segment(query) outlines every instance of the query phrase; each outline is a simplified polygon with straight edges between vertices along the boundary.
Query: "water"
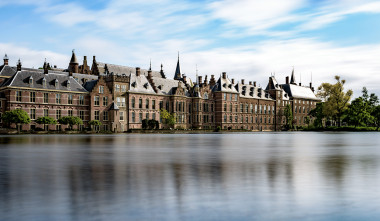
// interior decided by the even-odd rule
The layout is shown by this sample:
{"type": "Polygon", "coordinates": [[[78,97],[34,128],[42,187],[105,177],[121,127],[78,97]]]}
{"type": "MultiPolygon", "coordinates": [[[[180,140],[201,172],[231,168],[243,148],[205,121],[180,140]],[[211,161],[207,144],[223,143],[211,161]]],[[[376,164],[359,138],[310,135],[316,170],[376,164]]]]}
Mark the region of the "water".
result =
{"type": "Polygon", "coordinates": [[[156,134],[84,135],[48,135],[0,136],[0,220],[264,220],[380,220],[380,133],[299,133],[192,134],[188,135],[174,134],[161,135],[156,134]]]}

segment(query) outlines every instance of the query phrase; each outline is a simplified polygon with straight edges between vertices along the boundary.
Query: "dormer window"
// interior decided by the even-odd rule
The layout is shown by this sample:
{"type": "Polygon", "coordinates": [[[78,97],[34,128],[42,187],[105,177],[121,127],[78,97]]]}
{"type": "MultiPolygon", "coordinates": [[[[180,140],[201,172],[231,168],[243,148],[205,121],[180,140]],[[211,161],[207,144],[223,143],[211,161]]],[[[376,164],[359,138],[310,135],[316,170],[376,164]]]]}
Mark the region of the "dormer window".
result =
{"type": "Polygon", "coordinates": [[[42,80],[42,83],[43,87],[46,87],[46,80],[45,76],[42,80]]]}
{"type": "Polygon", "coordinates": [[[148,87],[148,83],[145,83],[144,86],[147,90],[148,87]]]}
{"type": "Polygon", "coordinates": [[[232,84],[230,84],[227,86],[231,89],[232,88],[232,84]]]}
{"type": "Polygon", "coordinates": [[[134,82],[130,85],[132,85],[132,87],[136,87],[136,82],[134,82]]]}
{"type": "Polygon", "coordinates": [[[162,89],[162,85],[159,85],[158,88],[159,89],[161,90],[162,89]]]}
{"type": "Polygon", "coordinates": [[[227,88],[225,87],[227,86],[226,83],[225,84],[224,82],[223,87],[227,88]]]}
{"type": "Polygon", "coordinates": [[[32,85],[33,83],[33,77],[31,75],[29,78],[29,84],[32,85]]]}
{"type": "Polygon", "coordinates": [[[250,95],[251,96],[253,96],[253,92],[251,90],[250,95]]]}
{"type": "Polygon", "coordinates": [[[68,89],[70,86],[70,82],[71,81],[67,80],[67,85],[68,89]]]}
{"type": "Polygon", "coordinates": [[[54,84],[57,89],[59,83],[57,79],[56,78],[54,84]]]}

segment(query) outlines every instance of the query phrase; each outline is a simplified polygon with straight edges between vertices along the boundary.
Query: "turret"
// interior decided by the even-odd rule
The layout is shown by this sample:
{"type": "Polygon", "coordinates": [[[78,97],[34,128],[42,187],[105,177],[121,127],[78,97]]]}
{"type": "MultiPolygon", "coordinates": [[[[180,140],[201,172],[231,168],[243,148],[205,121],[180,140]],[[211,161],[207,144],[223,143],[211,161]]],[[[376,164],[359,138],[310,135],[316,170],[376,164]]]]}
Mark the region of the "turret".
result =
{"type": "Polygon", "coordinates": [[[4,61],[4,66],[7,65],[8,65],[9,58],[8,57],[6,53],[3,59],[4,61]]]}

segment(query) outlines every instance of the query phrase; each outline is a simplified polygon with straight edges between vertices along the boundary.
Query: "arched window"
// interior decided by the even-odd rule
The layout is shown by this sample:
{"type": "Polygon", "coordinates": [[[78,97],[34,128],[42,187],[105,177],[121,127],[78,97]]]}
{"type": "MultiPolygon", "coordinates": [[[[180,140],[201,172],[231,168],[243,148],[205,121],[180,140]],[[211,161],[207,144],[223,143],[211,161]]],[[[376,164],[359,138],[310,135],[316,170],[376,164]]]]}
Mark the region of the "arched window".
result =
{"type": "Polygon", "coordinates": [[[134,107],[135,109],[135,97],[132,97],[131,105],[133,109],[134,107]]]}

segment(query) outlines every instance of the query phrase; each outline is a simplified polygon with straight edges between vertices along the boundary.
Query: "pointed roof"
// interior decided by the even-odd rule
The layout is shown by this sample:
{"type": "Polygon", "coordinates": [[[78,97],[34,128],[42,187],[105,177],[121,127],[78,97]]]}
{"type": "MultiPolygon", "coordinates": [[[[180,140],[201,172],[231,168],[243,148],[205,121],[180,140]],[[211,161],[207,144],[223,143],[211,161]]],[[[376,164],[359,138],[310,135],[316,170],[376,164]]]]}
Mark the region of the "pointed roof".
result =
{"type": "Polygon", "coordinates": [[[295,79],[294,70],[294,66],[292,71],[290,84],[296,84],[295,79]]]}
{"type": "Polygon", "coordinates": [[[4,60],[9,60],[8,56],[7,55],[6,53],[3,59],[4,60]]]}
{"type": "Polygon", "coordinates": [[[74,49],[72,51],[72,56],[70,62],[70,64],[79,64],[76,57],[74,49]]]}
{"type": "Polygon", "coordinates": [[[176,69],[174,77],[174,80],[180,80],[181,78],[180,66],[179,61],[179,54],[178,52],[178,57],[176,69]]]}

